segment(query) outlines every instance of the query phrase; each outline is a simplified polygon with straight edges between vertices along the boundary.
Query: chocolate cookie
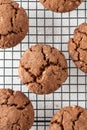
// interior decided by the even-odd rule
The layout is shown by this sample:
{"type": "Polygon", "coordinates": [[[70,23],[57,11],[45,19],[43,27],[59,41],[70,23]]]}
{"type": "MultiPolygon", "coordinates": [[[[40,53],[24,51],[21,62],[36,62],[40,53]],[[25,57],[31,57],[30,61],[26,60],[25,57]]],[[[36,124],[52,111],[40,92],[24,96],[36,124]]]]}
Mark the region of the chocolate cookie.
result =
{"type": "Polygon", "coordinates": [[[79,6],[83,0],[39,0],[45,8],[46,8],[55,12],[68,12],[73,10],[79,6]]]}
{"type": "Polygon", "coordinates": [[[69,53],[72,59],[78,68],[80,68],[83,72],[87,73],[87,24],[85,23],[84,23],[80,25],[75,29],[74,34],[74,38],[71,39],[70,38],[68,47],[69,53]]]}
{"type": "Polygon", "coordinates": [[[0,89],[0,130],[29,130],[31,127],[33,123],[34,119],[34,112],[33,107],[30,101],[22,92],[18,91],[16,92],[10,89],[0,89]]]}
{"type": "Polygon", "coordinates": [[[0,48],[9,48],[14,46],[21,42],[24,38],[28,30],[28,19],[27,15],[25,11],[22,7],[18,7],[20,6],[15,2],[10,0],[0,0],[0,48]]]}
{"type": "Polygon", "coordinates": [[[87,110],[78,106],[75,106],[71,107],[67,107],[62,109],[56,113],[53,117],[51,121],[49,130],[87,130],[87,110]]]}
{"type": "Polygon", "coordinates": [[[52,93],[53,92],[58,89],[61,85],[67,78],[67,63],[64,56],[60,51],[55,48],[48,45],[35,45],[28,49],[23,55],[20,60],[19,73],[19,75],[23,83],[27,85],[29,90],[35,93],[42,94],[52,93]]]}

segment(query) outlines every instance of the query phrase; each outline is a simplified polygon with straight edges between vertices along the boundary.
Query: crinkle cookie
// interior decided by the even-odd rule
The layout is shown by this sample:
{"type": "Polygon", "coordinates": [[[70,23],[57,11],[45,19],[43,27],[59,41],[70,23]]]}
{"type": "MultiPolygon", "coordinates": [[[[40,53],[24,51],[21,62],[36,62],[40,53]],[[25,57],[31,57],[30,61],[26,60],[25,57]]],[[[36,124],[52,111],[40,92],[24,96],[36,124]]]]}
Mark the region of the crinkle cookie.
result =
{"type": "Polygon", "coordinates": [[[66,81],[68,73],[67,67],[67,63],[65,57],[62,52],[61,52],[57,49],[48,45],[44,45],[40,44],[42,45],[37,45],[33,46],[26,51],[22,56],[20,60],[19,71],[19,76],[22,82],[27,85],[28,89],[34,93],[41,94],[45,94],[52,93],[56,90],[66,81]]]}
{"type": "Polygon", "coordinates": [[[28,17],[25,11],[22,7],[19,7],[18,3],[15,2],[11,0],[0,0],[0,48],[8,48],[13,47],[19,43],[23,40],[28,30],[28,17]]]}
{"type": "Polygon", "coordinates": [[[76,66],[82,71],[85,73],[87,73],[87,24],[85,23],[83,23],[77,27],[74,32],[74,38],[71,38],[69,41],[68,47],[69,53],[76,66]]]}
{"type": "Polygon", "coordinates": [[[18,91],[14,91],[10,89],[0,89],[0,130],[29,130],[31,127],[34,121],[34,112],[33,107],[30,101],[22,92],[18,91]]]}
{"type": "Polygon", "coordinates": [[[39,0],[42,4],[43,6],[49,10],[56,12],[62,12],[60,13],[67,12],[74,10],[81,4],[83,0],[39,0]]]}
{"type": "Polygon", "coordinates": [[[74,106],[70,107],[66,107],[62,109],[55,114],[51,120],[50,126],[49,130],[87,130],[87,110],[78,106],[74,106]]]}

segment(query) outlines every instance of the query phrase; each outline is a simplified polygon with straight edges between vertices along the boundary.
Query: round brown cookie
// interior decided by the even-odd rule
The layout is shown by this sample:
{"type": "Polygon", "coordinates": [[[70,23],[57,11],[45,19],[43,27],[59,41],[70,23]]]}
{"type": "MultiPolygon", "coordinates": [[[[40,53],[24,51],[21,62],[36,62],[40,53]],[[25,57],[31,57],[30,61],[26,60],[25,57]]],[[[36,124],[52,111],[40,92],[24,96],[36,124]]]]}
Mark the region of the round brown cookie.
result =
{"type": "Polygon", "coordinates": [[[39,0],[45,8],[46,8],[55,12],[62,12],[60,13],[64,12],[68,12],[73,10],[79,6],[83,0],[39,0]]]}
{"type": "Polygon", "coordinates": [[[69,42],[68,47],[69,53],[72,59],[78,68],[80,68],[83,72],[87,73],[87,24],[85,23],[84,23],[80,25],[75,29],[74,34],[74,38],[70,39],[69,42]]]}
{"type": "Polygon", "coordinates": [[[49,130],[87,130],[87,110],[78,106],[73,106],[71,107],[66,107],[57,112],[53,117],[51,121],[49,130]]]}
{"type": "Polygon", "coordinates": [[[35,45],[28,49],[23,55],[20,60],[19,73],[19,75],[23,83],[27,85],[29,90],[35,93],[42,94],[52,93],[53,92],[58,89],[61,85],[67,78],[68,73],[67,70],[67,63],[64,56],[60,51],[55,48],[50,46],[51,45],[35,45]]]}
{"type": "Polygon", "coordinates": [[[15,2],[10,0],[0,0],[0,48],[9,48],[14,46],[21,42],[24,38],[28,30],[28,19],[27,15],[25,11],[22,7],[19,7],[18,3],[15,2]]]}
{"type": "Polygon", "coordinates": [[[18,91],[16,91],[16,92],[10,89],[0,89],[0,130],[29,130],[31,127],[34,121],[34,112],[33,107],[30,101],[22,92],[18,91]]]}

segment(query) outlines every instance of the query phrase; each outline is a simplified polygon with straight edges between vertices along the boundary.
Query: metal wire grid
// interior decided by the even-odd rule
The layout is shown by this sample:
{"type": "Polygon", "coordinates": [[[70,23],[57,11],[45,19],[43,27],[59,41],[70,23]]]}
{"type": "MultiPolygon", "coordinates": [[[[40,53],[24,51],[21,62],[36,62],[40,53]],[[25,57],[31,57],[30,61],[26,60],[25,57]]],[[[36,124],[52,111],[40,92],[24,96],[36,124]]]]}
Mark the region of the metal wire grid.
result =
{"type": "Polygon", "coordinates": [[[29,97],[33,104],[35,111],[35,119],[34,124],[31,130],[48,130],[49,124],[51,118],[55,112],[63,107],[71,105],[79,105],[85,108],[87,108],[87,78],[86,74],[85,74],[76,68],[73,62],[70,58],[68,54],[67,43],[70,36],[72,38],[75,27],[81,23],[86,22],[87,14],[87,9],[86,11],[87,5],[87,1],[85,0],[79,7],[79,8],[69,13],[62,14],[60,13],[54,13],[50,11],[44,9],[44,7],[36,0],[16,0],[19,4],[25,8],[27,13],[29,17],[30,26],[29,28],[29,32],[25,38],[20,44],[13,48],[7,49],[4,50],[0,49],[0,88],[10,88],[15,90],[19,90],[23,92],[29,97]],[[69,69],[69,75],[67,81],[63,84],[61,88],[52,94],[46,95],[36,95],[27,91],[27,88],[21,83],[19,78],[18,77],[18,70],[19,60],[23,52],[30,46],[38,43],[42,43],[49,44],[59,49],[65,54],[67,61],[69,69]]]}

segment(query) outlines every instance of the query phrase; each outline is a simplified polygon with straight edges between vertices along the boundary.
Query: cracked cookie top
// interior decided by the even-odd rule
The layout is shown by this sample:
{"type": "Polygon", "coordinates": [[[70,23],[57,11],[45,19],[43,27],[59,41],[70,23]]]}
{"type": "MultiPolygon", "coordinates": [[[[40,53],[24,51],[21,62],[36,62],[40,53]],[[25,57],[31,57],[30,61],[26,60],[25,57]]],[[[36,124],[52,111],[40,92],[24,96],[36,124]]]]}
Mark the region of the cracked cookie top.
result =
{"type": "Polygon", "coordinates": [[[33,123],[34,119],[34,112],[33,107],[30,101],[22,92],[18,91],[16,91],[16,92],[10,89],[0,89],[0,130],[29,130],[31,127],[33,123]]]}
{"type": "Polygon", "coordinates": [[[28,30],[28,19],[27,15],[25,11],[22,7],[19,7],[18,3],[15,2],[10,0],[0,0],[0,48],[9,48],[14,46],[21,42],[22,40],[25,36],[28,30]]]}
{"type": "Polygon", "coordinates": [[[33,46],[26,51],[23,55],[20,60],[19,73],[19,75],[23,83],[27,85],[29,90],[35,93],[42,94],[52,93],[53,92],[58,89],[61,85],[67,78],[68,73],[67,70],[67,63],[64,55],[60,51],[55,48],[50,46],[51,45],[39,45],[41,44],[33,46]]]}
{"type": "Polygon", "coordinates": [[[87,130],[87,110],[78,106],[74,106],[72,107],[66,107],[57,112],[53,117],[51,121],[49,130],[87,130]]]}
{"type": "Polygon", "coordinates": [[[74,32],[74,38],[71,38],[69,41],[68,47],[69,49],[69,53],[72,59],[78,68],[80,68],[80,70],[81,70],[86,73],[87,73],[87,24],[85,23],[83,23],[77,27],[74,32]]]}
{"type": "Polygon", "coordinates": [[[44,7],[55,12],[68,12],[73,10],[79,6],[83,0],[39,0],[43,5],[44,7]]]}

